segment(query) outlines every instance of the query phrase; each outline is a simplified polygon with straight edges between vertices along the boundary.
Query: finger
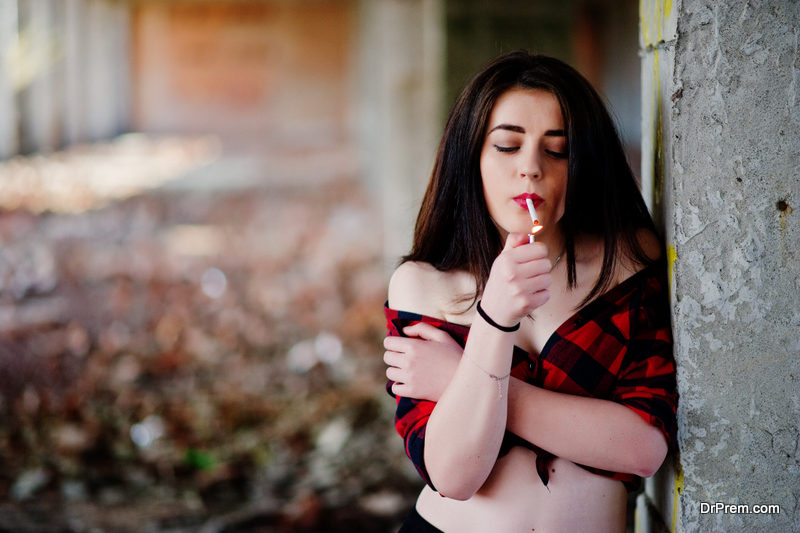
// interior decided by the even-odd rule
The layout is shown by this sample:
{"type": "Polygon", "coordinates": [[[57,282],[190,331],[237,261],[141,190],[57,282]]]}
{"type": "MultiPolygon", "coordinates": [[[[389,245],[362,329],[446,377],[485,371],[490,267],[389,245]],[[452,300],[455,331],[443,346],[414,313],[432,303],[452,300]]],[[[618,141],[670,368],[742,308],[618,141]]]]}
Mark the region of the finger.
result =
{"type": "Polygon", "coordinates": [[[386,351],[384,354],[383,360],[386,365],[398,368],[402,368],[406,360],[405,356],[399,353],[390,351],[386,351]]]}
{"type": "Polygon", "coordinates": [[[520,246],[529,243],[529,238],[527,234],[519,233],[509,233],[505,243],[504,250],[509,250],[520,246]]]}
{"type": "Polygon", "coordinates": [[[552,266],[548,259],[541,259],[522,263],[516,268],[520,278],[526,279],[550,273],[552,266]]]}
{"type": "Polygon", "coordinates": [[[385,373],[387,378],[391,381],[398,382],[404,378],[404,374],[399,368],[389,366],[385,373]]]}
{"type": "Polygon", "coordinates": [[[420,322],[411,326],[404,328],[403,332],[407,335],[420,338],[426,340],[434,341],[447,344],[453,344],[457,345],[457,342],[446,332],[430,324],[420,322]]]}
{"type": "Polygon", "coordinates": [[[387,350],[397,352],[404,353],[408,351],[409,346],[413,340],[408,338],[402,337],[392,336],[388,336],[384,338],[383,346],[387,350]]]}
{"type": "Polygon", "coordinates": [[[546,273],[531,278],[525,281],[523,285],[523,291],[529,294],[534,294],[549,289],[552,279],[551,275],[546,273]]]}
{"type": "Polygon", "coordinates": [[[545,303],[550,299],[550,292],[548,289],[544,289],[535,293],[531,297],[531,309],[535,309],[541,306],[545,303]]]}
{"type": "Polygon", "coordinates": [[[396,396],[407,397],[407,388],[405,384],[398,382],[394,382],[391,388],[392,391],[396,396]]]}
{"type": "Polygon", "coordinates": [[[547,258],[549,253],[546,245],[538,242],[529,245],[516,247],[511,253],[514,259],[518,262],[527,262],[547,258]]]}

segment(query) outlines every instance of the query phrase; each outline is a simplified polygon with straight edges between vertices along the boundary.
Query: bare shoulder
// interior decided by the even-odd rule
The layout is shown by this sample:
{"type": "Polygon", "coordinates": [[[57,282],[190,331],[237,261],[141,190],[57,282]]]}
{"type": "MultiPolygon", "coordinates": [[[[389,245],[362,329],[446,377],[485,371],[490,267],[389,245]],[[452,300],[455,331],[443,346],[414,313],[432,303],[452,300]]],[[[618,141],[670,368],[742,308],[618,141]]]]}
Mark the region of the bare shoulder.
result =
{"type": "Polygon", "coordinates": [[[647,256],[652,261],[658,260],[662,254],[662,244],[658,237],[651,231],[647,229],[640,229],[637,233],[637,238],[640,245],[647,256]]]}
{"type": "MultiPolygon", "coordinates": [[[[658,237],[649,229],[642,228],[637,231],[637,239],[639,244],[647,257],[651,261],[657,261],[662,255],[662,244],[658,237]]],[[[617,279],[621,281],[629,277],[642,269],[642,265],[637,264],[626,258],[618,264],[618,268],[617,279]]]]}
{"type": "Polygon", "coordinates": [[[463,272],[445,272],[438,270],[430,264],[422,262],[407,262],[400,265],[394,272],[389,283],[388,296],[389,308],[417,313],[437,318],[446,319],[453,314],[453,302],[467,281],[463,272]]]}

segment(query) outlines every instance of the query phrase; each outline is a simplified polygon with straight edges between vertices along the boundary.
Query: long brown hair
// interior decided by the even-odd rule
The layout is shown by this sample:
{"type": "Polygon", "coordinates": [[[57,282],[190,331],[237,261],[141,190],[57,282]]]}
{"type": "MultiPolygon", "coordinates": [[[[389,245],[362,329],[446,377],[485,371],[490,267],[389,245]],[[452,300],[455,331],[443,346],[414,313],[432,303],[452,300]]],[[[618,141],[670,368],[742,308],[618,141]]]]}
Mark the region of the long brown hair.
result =
{"type": "Polygon", "coordinates": [[[416,223],[412,250],[401,261],[424,261],[442,271],[465,270],[474,275],[477,289],[475,299],[483,291],[493,262],[503,247],[500,235],[489,214],[484,198],[480,170],[480,156],[489,117],[498,97],[511,88],[545,89],[555,95],[559,101],[566,130],[568,157],[568,173],[564,214],[560,222],[565,241],[568,286],[572,289],[576,285],[575,262],[575,240],[580,235],[600,235],[604,241],[604,258],[598,279],[581,306],[609,288],[620,252],[638,264],[647,264],[648,258],[640,244],[637,233],[642,228],[657,233],[625,155],[615,125],[598,94],[584,77],[567,64],[554,58],[517,51],[498,57],[478,72],[462,92],[450,113],[437,153],[433,170],[416,223]]]}

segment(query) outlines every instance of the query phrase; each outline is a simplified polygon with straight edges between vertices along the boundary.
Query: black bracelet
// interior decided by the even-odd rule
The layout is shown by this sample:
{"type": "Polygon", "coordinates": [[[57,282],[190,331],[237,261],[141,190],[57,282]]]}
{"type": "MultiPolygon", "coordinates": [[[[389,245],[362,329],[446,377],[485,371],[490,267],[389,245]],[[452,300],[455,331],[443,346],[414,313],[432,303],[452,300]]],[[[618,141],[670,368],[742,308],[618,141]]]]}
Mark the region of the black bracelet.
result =
{"type": "Polygon", "coordinates": [[[479,314],[488,324],[501,331],[506,332],[512,332],[517,331],[520,327],[520,323],[509,327],[500,325],[490,318],[482,308],[480,300],[477,303],[477,310],[479,314]]]}

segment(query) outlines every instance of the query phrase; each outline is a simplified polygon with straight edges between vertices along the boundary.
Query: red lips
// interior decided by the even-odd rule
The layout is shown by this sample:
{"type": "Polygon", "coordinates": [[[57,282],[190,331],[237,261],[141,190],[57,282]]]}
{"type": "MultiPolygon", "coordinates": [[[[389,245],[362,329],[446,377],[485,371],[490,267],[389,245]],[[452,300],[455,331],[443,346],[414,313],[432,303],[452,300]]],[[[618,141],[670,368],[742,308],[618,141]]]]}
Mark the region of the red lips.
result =
{"type": "Polygon", "coordinates": [[[514,201],[519,204],[521,208],[527,210],[527,206],[526,201],[529,197],[533,201],[534,207],[538,209],[539,205],[544,201],[541,197],[535,194],[531,193],[523,193],[513,198],[514,201]]]}

